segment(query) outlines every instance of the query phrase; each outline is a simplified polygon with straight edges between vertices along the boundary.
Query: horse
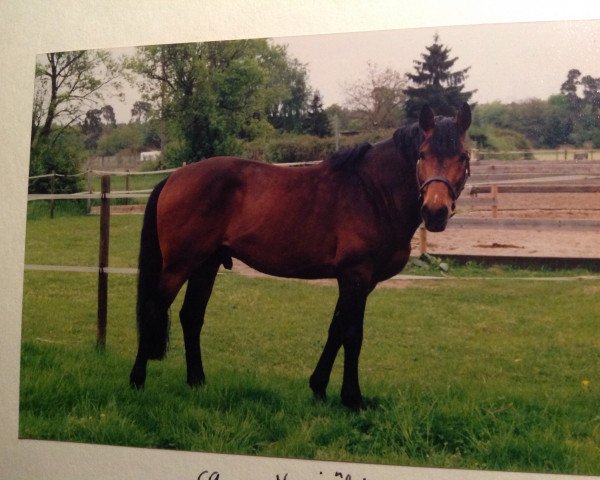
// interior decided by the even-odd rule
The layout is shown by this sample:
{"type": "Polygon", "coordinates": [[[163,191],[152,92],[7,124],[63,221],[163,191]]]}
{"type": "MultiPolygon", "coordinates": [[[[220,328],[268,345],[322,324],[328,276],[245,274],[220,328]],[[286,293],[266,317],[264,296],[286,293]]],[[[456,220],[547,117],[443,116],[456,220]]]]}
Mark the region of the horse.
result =
{"type": "Polygon", "coordinates": [[[305,279],[328,278],[338,280],[338,297],[323,350],[308,384],[317,399],[324,399],[333,365],[340,348],[344,349],[341,403],[357,411],[365,406],[359,383],[358,367],[363,335],[364,314],[367,297],[379,283],[399,273],[409,261],[412,237],[422,221],[429,231],[439,232],[445,229],[469,174],[469,157],[466,134],[471,122],[471,109],[465,102],[454,117],[436,116],[428,105],[422,108],[418,121],[396,130],[391,138],[375,144],[364,143],[335,153],[322,162],[294,168],[225,156],[205,159],[178,169],[154,188],[147,203],[141,233],[137,301],[138,352],[130,375],[130,385],[136,389],[145,386],[147,360],[164,358],[168,341],[169,307],[187,281],[185,297],[179,316],[183,332],[187,370],[187,383],[194,387],[205,383],[200,344],[200,336],[207,304],[220,266],[231,270],[233,257],[261,272],[275,276],[305,279]]]}

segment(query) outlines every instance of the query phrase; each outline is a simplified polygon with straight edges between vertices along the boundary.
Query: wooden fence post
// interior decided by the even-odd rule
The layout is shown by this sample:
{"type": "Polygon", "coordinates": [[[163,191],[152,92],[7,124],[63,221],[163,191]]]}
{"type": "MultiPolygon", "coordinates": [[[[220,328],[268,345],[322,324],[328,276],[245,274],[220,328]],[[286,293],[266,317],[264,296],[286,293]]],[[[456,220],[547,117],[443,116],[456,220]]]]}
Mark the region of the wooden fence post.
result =
{"type": "Polygon", "coordinates": [[[427,238],[426,229],[425,227],[422,223],[419,228],[419,251],[420,255],[422,255],[427,252],[427,238]]]}
{"type": "MultiPolygon", "coordinates": [[[[129,192],[130,188],[130,170],[128,169],[126,170],[125,183],[125,191],[128,192],[129,192]]],[[[129,203],[129,198],[126,198],[125,201],[125,205],[128,205],[129,203]]]]}
{"type": "Polygon", "coordinates": [[[491,210],[492,208],[492,216],[493,218],[497,218],[498,205],[497,206],[498,190],[498,186],[496,185],[491,185],[492,205],[491,210]]]}
{"type": "Polygon", "coordinates": [[[103,350],[106,343],[107,309],[108,285],[108,274],[105,269],[108,267],[109,253],[109,237],[110,215],[110,199],[106,197],[110,192],[110,175],[105,175],[101,177],[101,196],[100,219],[99,265],[98,282],[97,343],[97,348],[103,350]]]}
{"type": "MultiPolygon", "coordinates": [[[[50,191],[51,195],[55,195],[55,179],[56,175],[54,170],[53,169],[51,173],[50,186],[50,191]]],[[[50,201],[49,206],[49,210],[50,218],[52,219],[54,218],[55,202],[53,198],[50,201]]]]}
{"type": "MultiPolygon", "coordinates": [[[[92,171],[88,168],[87,172],[86,173],[86,180],[88,193],[92,193],[93,192],[92,185],[92,171]]],[[[91,200],[89,197],[87,200],[87,214],[90,214],[91,210],[91,200]]]]}

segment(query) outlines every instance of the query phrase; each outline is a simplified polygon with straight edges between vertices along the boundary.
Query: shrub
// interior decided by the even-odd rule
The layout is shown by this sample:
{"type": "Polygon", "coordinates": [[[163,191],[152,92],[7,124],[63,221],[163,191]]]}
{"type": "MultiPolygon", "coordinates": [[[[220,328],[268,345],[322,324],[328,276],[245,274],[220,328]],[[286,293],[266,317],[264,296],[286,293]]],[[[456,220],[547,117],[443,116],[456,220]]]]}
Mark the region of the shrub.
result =
{"type": "Polygon", "coordinates": [[[500,153],[493,155],[494,158],[507,160],[523,158],[533,158],[531,151],[532,146],[525,136],[520,133],[513,130],[489,126],[473,126],[469,133],[471,139],[479,149],[491,151],[500,153]],[[526,152],[524,153],[507,153],[509,152],[526,152]]]}
{"type": "Polygon", "coordinates": [[[31,180],[29,186],[29,193],[50,193],[53,189],[54,193],[73,193],[81,190],[83,186],[83,176],[72,176],[79,173],[81,165],[85,159],[85,150],[83,146],[83,138],[80,133],[72,129],[66,129],[62,133],[54,132],[47,138],[38,140],[31,148],[30,161],[30,176],[36,176],[49,174],[55,172],[58,176],[53,179],[49,177],[31,180]]]}
{"type": "MultiPolygon", "coordinates": [[[[257,140],[245,143],[243,147],[242,156],[246,158],[274,163],[288,163],[316,161],[326,159],[335,151],[336,145],[335,137],[329,137],[321,138],[309,135],[282,134],[266,140],[257,140]]],[[[364,142],[376,142],[391,137],[393,130],[380,130],[339,138],[339,147],[344,148],[364,142]]]]}
{"type": "Polygon", "coordinates": [[[158,133],[158,127],[155,121],[146,123],[133,123],[120,125],[107,131],[98,141],[97,150],[97,154],[101,156],[111,156],[126,148],[130,149],[137,152],[147,149],[156,149],[160,148],[160,139],[158,133]]]}

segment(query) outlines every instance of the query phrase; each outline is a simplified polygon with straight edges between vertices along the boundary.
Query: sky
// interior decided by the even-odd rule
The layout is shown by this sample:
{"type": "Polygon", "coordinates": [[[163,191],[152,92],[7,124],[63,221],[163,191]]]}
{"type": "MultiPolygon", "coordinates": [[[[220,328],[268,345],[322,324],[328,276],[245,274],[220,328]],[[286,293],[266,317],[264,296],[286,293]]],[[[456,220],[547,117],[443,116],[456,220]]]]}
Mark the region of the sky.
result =
{"type": "MultiPolygon", "coordinates": [[[[287,45],[289,54],[307,66],[310,86],[321,93],[325,106],[345,103],[347,86],[366,78],[368,62],[375,63],[379,69],[391,68],[401,73],[414,72],[413,61],[421,58],[437,32],[440,42],[451,49],[451,56],[459,57],[452,70],[471,67],[465,85],[466,90],[478,90],[471,99],[476,103],[489,103],[497,100],[506,103],[534,98],[547,99],[550,95],[558,94],[570,68],[577,68],[585,75],[600,77],[600,21],[563,21],[427,28],[274,38],[275,43],[287,45]]],[[[123,104],[113,103],[118,122],[128,122],[132,103],[138,99],[135,91],[127,91],[127,101],[123,104]]]]}
{"type": "Polygon", "coordinates": [[[466,90],[478,89],[473,99],[481,104],[499,100],[505,102],[518,101],[534,97],[545,99],[550,95],[558,93],[569,69],[577,68],[584,74],[600,77],[600,22],[583,21],[579,22],[547,22],[397,30],[393,31],[283,38],[274,41],[288,45],[289,53],[308,65],[311,85],[322,93],[326,105],[345,102],[344,85],[366,76],[367,61],[371,61],[383,68],[389,67],[402,73],[414,71],[413,62],[426,52],[425,47],[431,45],[435,34],[439,34],[439,41],[451,49],[451,55],[458,57],[453,70],[471,67],[466,84],[466,90]]]}

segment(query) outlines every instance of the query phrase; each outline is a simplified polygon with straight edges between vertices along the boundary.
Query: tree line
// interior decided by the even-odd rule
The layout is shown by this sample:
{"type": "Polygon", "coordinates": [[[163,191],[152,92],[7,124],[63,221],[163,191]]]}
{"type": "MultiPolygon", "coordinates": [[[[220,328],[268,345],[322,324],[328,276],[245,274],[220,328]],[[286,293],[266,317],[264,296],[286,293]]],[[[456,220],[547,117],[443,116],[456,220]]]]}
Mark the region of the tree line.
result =
{"type": "MultiPolygon", "coordinates": [[[[288,151],[308,137],[327,139],[337,130],[345,133],[368,132],[373,135],[415,120],[422,105],[427,103],[439,114],[451,116],[464,101],[471,102],[476,90],[465,91],[465,83],[471,67],[455,70],[457,58],[437,35],[413,63],[413,71],[403,74],[391,68],[383,69],[368,63],[365,78],[345,85],[346,103],[325,108],[322,95],[309,85],[307,67],[289,55],[286,47],[263,39],[195,43],[139,47],[133,56],[116,58],[107,51],[87,51],[52,53],[38,59],[32,120],[30,175],[38,175],[54,171],[66,174],[75,173],[84,159],[93,154],[111,155],[128,148],[135,152],[151,149],[162,149],[164,166],[174,166],[219,154],[244,154],[250,146],[261,145],[262,152],[278,138],[288,151]],[[136,86],[141,95],[134,104],[128,124],[117,124],[113,108],[106,100],[123,94],[125,82],[136,86]]],[[[545,100],[537,99],[508,104],[498,102],[475,106],[471,137],[479,148],[503,149],[552,148],[567,143],[600,147],[600,80],[572,69],[556,94],[545,100]]],[[[68,191],[75,187],[65,180],[59,190],[68,191]]],[[[35,190],[43,190],[48,187],[42,181],[36,183],[35,190]]],[[[274,158],[288,155],[280,152],[274,158]]]]}

